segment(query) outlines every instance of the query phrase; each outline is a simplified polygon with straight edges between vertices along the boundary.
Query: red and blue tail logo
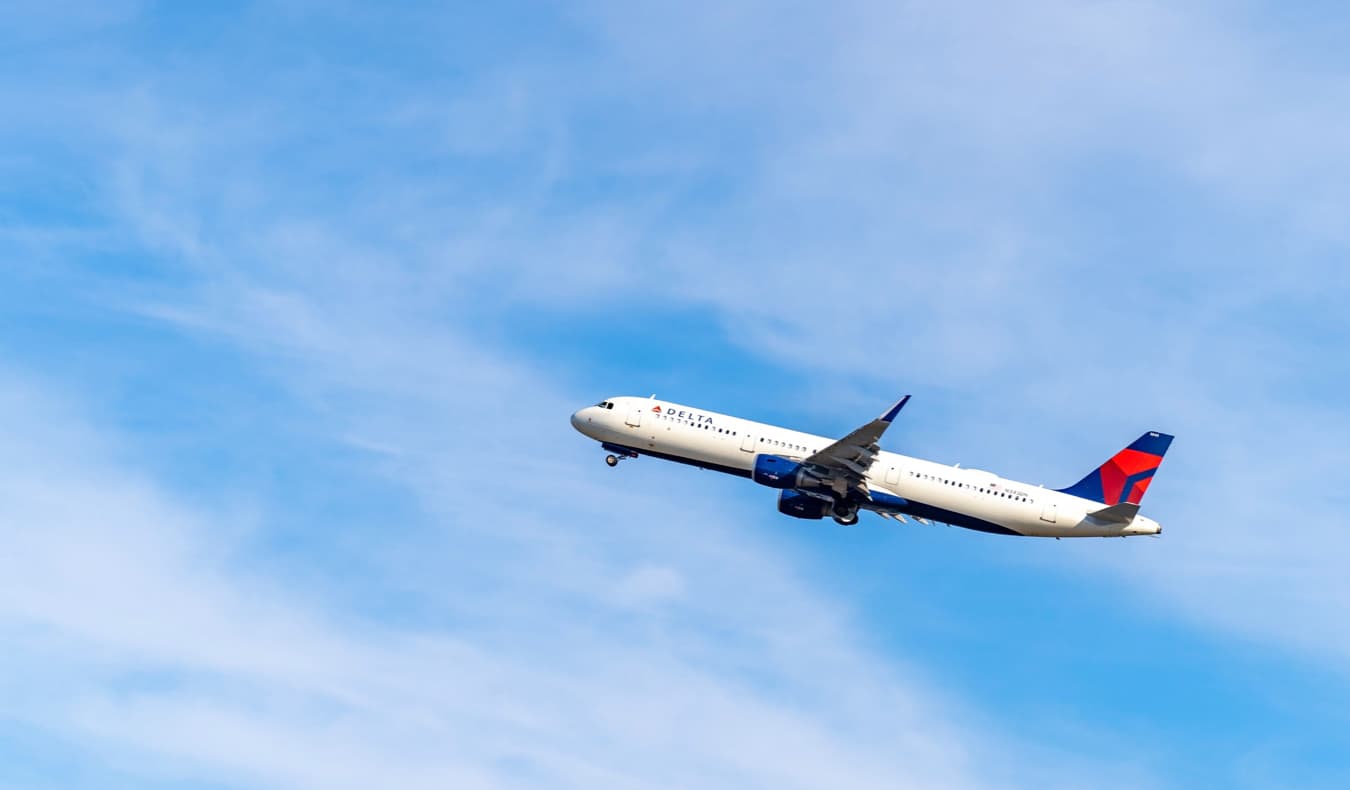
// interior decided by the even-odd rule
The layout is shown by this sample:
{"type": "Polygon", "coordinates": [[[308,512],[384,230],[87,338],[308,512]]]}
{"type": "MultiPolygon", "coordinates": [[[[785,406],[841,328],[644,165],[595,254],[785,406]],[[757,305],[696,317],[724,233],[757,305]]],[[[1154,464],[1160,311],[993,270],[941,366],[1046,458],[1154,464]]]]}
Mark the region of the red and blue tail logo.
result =
{"type": "Polygon", "coordinates": [[[1170,435],[1150,431],[1071,487],[1059,490],[1064,493],[1112,506],[1125,502],[1139,504],[1174,437],[1170,435]]]}

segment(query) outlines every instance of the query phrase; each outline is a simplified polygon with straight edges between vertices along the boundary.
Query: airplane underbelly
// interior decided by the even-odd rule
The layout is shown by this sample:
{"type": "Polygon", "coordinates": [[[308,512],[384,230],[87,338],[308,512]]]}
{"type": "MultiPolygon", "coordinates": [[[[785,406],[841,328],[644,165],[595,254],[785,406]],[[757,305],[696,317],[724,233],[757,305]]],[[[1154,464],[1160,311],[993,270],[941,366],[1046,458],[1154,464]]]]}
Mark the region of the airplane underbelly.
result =
{"type": "Polygon", "coordinates": [[[693,431],[658,424],[648,444],[638,448],[674,456],[692,463],[725,470],[730,469],[749,471],[753,466],[754,454],[739,450],[739,440],[730,435],[711,433],[701,429],[693,431]]]}

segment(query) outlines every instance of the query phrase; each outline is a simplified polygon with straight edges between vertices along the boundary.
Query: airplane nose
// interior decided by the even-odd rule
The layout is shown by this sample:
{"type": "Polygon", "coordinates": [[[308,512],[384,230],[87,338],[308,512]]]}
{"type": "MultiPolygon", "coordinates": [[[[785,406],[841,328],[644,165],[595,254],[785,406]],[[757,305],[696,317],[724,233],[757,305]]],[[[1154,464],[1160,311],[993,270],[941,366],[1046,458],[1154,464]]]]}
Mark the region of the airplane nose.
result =
{"type": "Polygon", "coordinates": [[[582,423],[581,411],[576,411],[571,417],[571,423],[574,428],[580,431],[582,423]]]}

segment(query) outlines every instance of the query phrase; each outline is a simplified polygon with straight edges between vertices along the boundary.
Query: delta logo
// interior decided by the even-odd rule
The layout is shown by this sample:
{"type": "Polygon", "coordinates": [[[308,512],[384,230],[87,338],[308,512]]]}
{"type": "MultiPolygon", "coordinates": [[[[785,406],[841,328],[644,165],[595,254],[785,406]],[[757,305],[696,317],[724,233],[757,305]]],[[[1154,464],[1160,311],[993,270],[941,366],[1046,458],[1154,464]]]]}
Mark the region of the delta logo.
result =
{"type": "Polygon", "coordinates": [[[663,409],[660,405],[656,405],[650,410],[654,413],[659,414],[671,419],[687,420],[699,424],[707,424],[711,425],[714,421],[711,417],[689,411],[672,408],[663,409]]]}

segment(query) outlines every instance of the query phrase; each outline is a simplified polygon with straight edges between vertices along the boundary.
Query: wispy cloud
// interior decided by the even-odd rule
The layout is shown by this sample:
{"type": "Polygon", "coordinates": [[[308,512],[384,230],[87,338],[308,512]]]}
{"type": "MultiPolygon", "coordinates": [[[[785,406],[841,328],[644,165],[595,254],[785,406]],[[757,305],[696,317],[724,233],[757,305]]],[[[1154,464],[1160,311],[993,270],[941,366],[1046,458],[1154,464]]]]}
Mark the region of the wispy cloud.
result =
{"type": "MultiPolygon", "coordinates": [[[[48,133],[55,171],[82,173],[79,218],[8,223],[5,238],[61,262],[72,290],[204,348],[227,347],[291,397],[241,441],[265,456],[295,418],[315,456],[351,453],[350,467],[305,471],[309,485],[334,489],[376,478],[389,487],[368,513],[336,521],[263,497],[254,515],[223,514],[172,486],[136,453],[137,437],[49,400],[59,385],[6,378],[1,608],[9,653],[6,716],[103,755],[123,773],[287,786],[963,785],[995,782],[1148,783],[1152,756],[1076,759],[996,731],[1004,713],[928,689],[929,675],[867,640],[852,609],[822,592],[785,546],[747,526],[749,501],[708,486],[694,496],[640,465],[616,483],[559,460],[575,453],[565,414],[591,398],[499,329],[516,321],[601,322],[613,311],[651,308],[713,317],[731,344],[809,379],[829,403],[867,402],[903,383],[940,387],[970,410],[962,427],[921,429],[926,440],[1020,477],[1068,478],[1066,454],[1092,464],[1144,426],[1181,435],[1148,504],[1169,525],[1165,541],[1069,547],[1046,561],[1060,577],[1104,570],[1154,611],[1340,664],[1350,643],[1328,627],[1350,599],[1336,562],[1341,503],[1334,472],[1347,414],[1326,389],[1346,368],[1320,351],[1346,338],[1343,319],[1310,320],[1345,296],[1337,217],[1344,195],[1337,68],[1279,56],[1254,18],[1223,21],[1203,8],[1035,3],[1011,9],[857,3],[826,10],[756,6],[706,13],[598,4],[560,20],[564,41],[523,38],[493,58],[466,44],[452,68],[423,49],[430,31],[474,29],[474,19],[388,22],[407,34],[408,62],[372,60],[285,35],[297,19],[221,22],[222,46],[180,56],[172,69],[75,38],[61,54],[70,67],[116,66],[112,80],[59,82],[46,91],[0,82],[20,136],[48,133]],[[103,272],[89,245],[137,257],[139,278],[103,272]],[[1272,530],[1298,501],[1303,543],[1272,530]],[[1212,240],[1218,218],[1233,240],[1212,240]]],[[[306,23],[350,34],[345,10],[306,23]]]]}
{"type": "MultiPolygon", "coordinates": [[[[598,517],[585,535],[560,524],[531,505],[584,495],[585,483],[564,479],[530,486],[537,497],[503,510],[503,486],[486,466],[456,474],[473,445],[462,442],[416,459],[439,466],[426,479],[459,478],[458,488],[423,492],[438,515],[422,526],[395,523],[361,535],[360,545],[378,556],[353,583],[365,591],[404,589],[419,623],[399,626],[333,608],[302,575],[289,580],[251,571],[237,529],[176,500],[129,467],[103,431],[93,431],[41,391],[7,376],[5,386],[3,615],[9,679],[4,716],[99,749],[130,749],[143,756],[125,772],[218,777],[291,786],[464,786],[761,784],[816,787],[848,776],[850,784],[888,786],[899,775],[918,785],[968,784],[973,776],[965,751],[983,737],[944,722],[943,704],[854,647],[846,625],[770,555],[719,527],[715,516],[646,496],[605,508],[669,525],[628,537],[628,527],[598,517]],[[422,529],[420,552],[440,558],[405,563],[405,537],[422,529]],[[737,602],[730,588],[744,584],[759,592],[737,602]],[[489,519],[492,535],[474,526],[489,519]]],[[[485,392],[496,392],[485,370],[462,366],[485,392]]]]}
{"type": "MultiPolygon", "coordinates": [[[[1046,466],[1067,446],[1103,455],[1140,428],[1160,426],[1182,436],[1150,502],[1171,526],[1165,559],[1118,564],[1164,602],[1204,621],[1342,662],[1346,646],[1341,631],[1325,628],[1347,605],[1337,554],[1344,545],[1336,456],[1348,417],[1335,388],[1350,372],[1333,349],[1347,338],[1347,322],[1333,317],[1349,286],[1342,264],[1346,191],[1344,65],[1316,46],[1299,52],[1307,31],[1255,7],[1238,16],[1158,4],[1076,5],[1051,2],[992,9],[935,4],[851,4],[839,12],[779,14],[772,53],[755,59],[763,34],[757,23],[730,17],[709,25],[674,13],[597,15],[622,59],[647,79],[658,78],[684,111],[707,118],[710,96],[732,115],[731,132],[758,135],[744,184],[722,199],[725,222],[675,229],[676,250],[664,261],[678,276],[643,281],[684,302],[714,306],[734,338],[757,353],[832,376],[935,381],[955,389],[995,391],[999,415],[1084,432],[1051,444],[1027,427],[1001,450],[988,450],[993,407],[952,431],[953,454],[981,452],[991,465],[1067,481],[1073,471],[1046,466]],[[699,51],[698,63],[685,68],[680,51],[699,51]],[[763,91],[717,77],[729,71],[763,91]],[[1291,522],[1304,539],[1287,539],[1291,522]]],[[[1101,555],[1095,547],[1078,547],[1075,561],[1101,555]]]]}

